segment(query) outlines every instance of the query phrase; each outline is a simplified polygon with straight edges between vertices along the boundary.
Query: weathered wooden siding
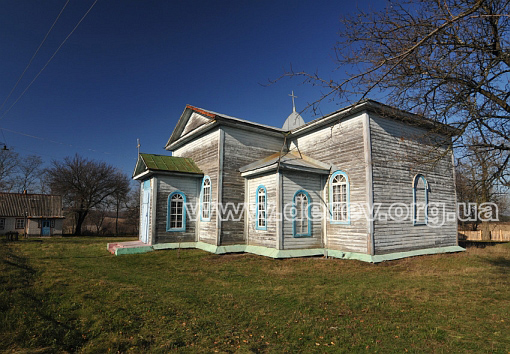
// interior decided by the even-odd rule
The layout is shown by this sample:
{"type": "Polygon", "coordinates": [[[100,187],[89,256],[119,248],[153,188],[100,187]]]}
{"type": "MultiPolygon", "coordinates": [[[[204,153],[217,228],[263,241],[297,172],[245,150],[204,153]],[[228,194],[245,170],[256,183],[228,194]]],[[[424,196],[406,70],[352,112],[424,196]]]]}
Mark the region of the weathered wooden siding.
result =
{"type": "MultiPolygon", "coordinates": [[[[283,137],[275,137],[266,135],[258,132],[239,129],[232,127],[221,127],[224,131],[223,184],[222,197],[222,201],[225,206],[229,203],[232,205],[237,205],[244,202],[245,197],[244,184],[244,179],[239,172],[239,168],[253,162],[266,157],[281,150],[283,142],[283,137]]],[[[224,220],[222,224],[221,244],[225,245],[229,244],[244,243],[244,223],[231,220],[224,220]]]]}
{"type": "Polygon", "coordinates": [[[437,160],[435,156],[425,156],[430,147],[422,141],[426,131],[420,127],[407,125],[397,121],[371,115],[370,124],[372,147],[374,202],[376,207],[380,205],[379,213],[374,222],[375,253],[380,254],[418,249],[457,245],[457,222],[455,216],[455,192],[452,159],[450,154],[437,160]],[[431,227],[430,216],[428,226],[414,226],[412,218],[413,188],[413,178],[418,173],[422,174],[427,180],[429,187],[429,203],[440,203],[444,205],[444,212],[451,215],[451,221],[446,221],[442,227],[431,227]],[[390,209],[393,203],[403,203],[409,207],[409,214],[405,221],[391,219],[383,216],[394,215],[395,209],[390,209]],[[436,163],[424,163],[423,161],[431,158],[436,163]]]}
{"type": "MultiPolygon", "coordinates": [[[[350,224],[331,224],[328,220],[326,224],[327,240],[327,247],[331,249],[363,253],[368,253],[368,223],[363,210],[367,205],[366,174],[366,162],[363,131],[363,115],[360,114],[341,121],[334,121],[327,125],[293,139],[290,146],[291,150],[297,150],[304,154],[323,162],[333,164],[338,169],[346,173],[349,177],[350,189],[351,219],[350,224]]],[[[328,197],[329,183],[326,187],[326,199],[328,197]]]]}
{"type": "MultiPolygon", "coordinates": [[[[312,207],[321,209],[324,205],[324,201],[322,197],[322,189],[321,176],[317,174],[281,171],[283,178],[282,192],[283,196],[283,249],[295,249],[318,248],[322,248],[322,216],[315,218],[312,217],[312,232],[311,237],[293,237],[293,219],[291,216],[291,210],[295,193],[299,190],[304,190],[309,194],[312,207]]],[[[320,215],[324,213],[319,211],[320,215]]]]}
{"type": "Polygon", "coordinates": [[[246,210],[248,219],[248,237],[247,244],[275,248],[277,244],[277,234],[276,230],[277,226],[276,205],[277,201],[276,190],[276,173],[273,171],[272,173],[259,176],[249,179],[248,186],[249,206],[246,206],[246,210]],[[268,214],[267,221],[267,230],[257,230],[256,225],[257,221],[256,216],[256,196],[257,188],[262,185],[266,188],[267,193],[266,197],[268,214]]]}
{"type": "Polygon", "coordinates": [[[192,113],[186,125],[183,130],[181,136],[183,136],[201,126],[202,125],[211,121],[210,119],[206,118],[199,114],[195,112],[193,113],[192,113]]]}
{"type": "Polygon", "coordinates": [[[201,178],[182,176],[159,176],[157,180],[158,182],[158,195],[156,201],[156,219],[157,221],[155,225],[156,229],[156,243],[181,242],[192,242],[196,241],[196,223],[199,208],[198,201],[199,187],[201,183],[201,178]],[[166,223],[168,211],[168,196],[175,191],[179,191],[185,194],[187,206],[186,226],[186,230],[182,232],[166,232],[166,223]]]}
{"type": "Polygon", "coordinates": [[[218,172],[219,162],[218,149],[220,133],[218,127],[193,140],[179,148],[174,149],[173,156],[192,158],[199,168],[207,175],[211,178],[211,199],[212,203],[211,208],[211,221],[199,221],[199,240],[211,244],[216,244],[217,234],[216,210],[218,181],[218,172]]]}

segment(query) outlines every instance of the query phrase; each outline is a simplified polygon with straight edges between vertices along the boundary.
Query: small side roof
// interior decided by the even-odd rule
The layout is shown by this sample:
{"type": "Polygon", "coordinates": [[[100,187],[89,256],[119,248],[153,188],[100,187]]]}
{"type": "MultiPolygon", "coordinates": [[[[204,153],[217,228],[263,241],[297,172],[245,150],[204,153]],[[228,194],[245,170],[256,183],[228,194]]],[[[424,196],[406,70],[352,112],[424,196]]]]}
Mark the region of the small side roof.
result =
{"type": "Polygon", "coordinates": [[[133,175],[134,180],[155,172],[168,173],[181,173],[199,175],[203,175],[203,173],[191,158],[186,158],[163,155],[140,153],[137,162],[133,175]]]}
{"type": "Polygon", "coordinates": [[[239,169],[243,177],[245,177],[273,170],[278,168],[288,170],[296,170],[304,172],[309,172],[323,174],[329,174],[332,167],[331,165],[312,158],[297,151],[291,151],[280,154],[279,152],[271,155],[265,158],[244,166],[239,169]]]}

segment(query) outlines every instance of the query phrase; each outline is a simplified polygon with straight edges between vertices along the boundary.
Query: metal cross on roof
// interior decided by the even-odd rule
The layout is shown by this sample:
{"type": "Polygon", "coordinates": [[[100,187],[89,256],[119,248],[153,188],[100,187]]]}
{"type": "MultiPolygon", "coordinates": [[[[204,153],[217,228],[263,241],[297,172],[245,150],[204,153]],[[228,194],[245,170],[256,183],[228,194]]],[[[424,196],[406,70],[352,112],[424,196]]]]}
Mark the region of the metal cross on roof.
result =
{"type": "Polygon", "coordinates": [[[296,111],[295,104],[295,103],[294,99],[298,97],[299,96],[295,96],[293,90],[291,95],[288,95],[292,97],[293,111],[294,112],[296,111]]]}

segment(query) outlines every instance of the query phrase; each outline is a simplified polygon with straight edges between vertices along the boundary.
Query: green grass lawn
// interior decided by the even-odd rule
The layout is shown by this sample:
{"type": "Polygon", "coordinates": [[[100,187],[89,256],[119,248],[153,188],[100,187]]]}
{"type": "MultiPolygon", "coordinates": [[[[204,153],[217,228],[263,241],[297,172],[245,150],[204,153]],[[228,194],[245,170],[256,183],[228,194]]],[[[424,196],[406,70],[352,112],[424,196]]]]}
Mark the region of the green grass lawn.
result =
{"type": "Polygon", "coordinates": [[[115,240],[102,238],[60,238],[27,240],[0,244],[0,351],[48,352],[77,351],[81,352],[134,351],[168,352],[172,350],[192,352],[321,352],[356,351],[403,352],[490,351],[506,353],[510,350],[510,244],[470,250],[464,253],[417,257],[374,265],[350,260],[311,258],[276,260],[247,254],[215,255],[198,250],[172,250],[114,257],[106,251],[106,243],[115,240]]]}

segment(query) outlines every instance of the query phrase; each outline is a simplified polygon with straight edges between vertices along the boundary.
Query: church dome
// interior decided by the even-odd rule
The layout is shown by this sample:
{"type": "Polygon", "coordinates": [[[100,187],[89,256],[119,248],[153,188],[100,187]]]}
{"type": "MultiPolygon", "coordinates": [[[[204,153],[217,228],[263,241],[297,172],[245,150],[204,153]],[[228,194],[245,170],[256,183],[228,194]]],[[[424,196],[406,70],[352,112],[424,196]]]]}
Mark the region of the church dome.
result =
{"type": "Polygon", "coordinates": [[[288,117],[285,122],[282,128],[283,130],[288,131],[295,129],[305,124],[304,120],[301,116],[296,110],[294,99],[298,96],[295,96],[293,90],[291,95],[292,99],[293,109],[293,111],[288,117]]]}
{"type": "Polygon", "coordinates": [[[299,113],[295,111],[293,111],[288,117],[285,122],[282,128],[283,130],[288,131],[298,128],[300,126],[305,124],[304,120],[303,119],[299,113]]]}

